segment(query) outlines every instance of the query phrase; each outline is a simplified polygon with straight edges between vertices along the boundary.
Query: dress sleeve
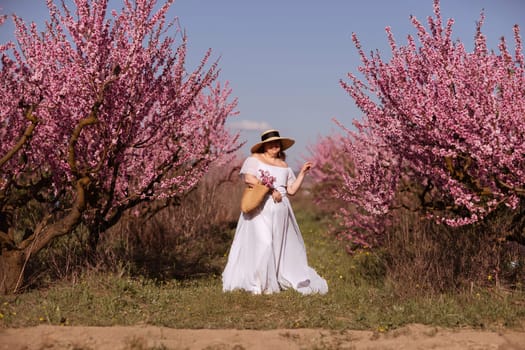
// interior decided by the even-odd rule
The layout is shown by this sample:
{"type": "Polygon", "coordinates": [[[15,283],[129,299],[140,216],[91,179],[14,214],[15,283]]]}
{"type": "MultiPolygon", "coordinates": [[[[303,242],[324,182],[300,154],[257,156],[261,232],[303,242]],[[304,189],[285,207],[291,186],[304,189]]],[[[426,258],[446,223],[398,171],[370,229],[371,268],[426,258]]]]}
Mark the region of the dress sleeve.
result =
{"type": "Polygon", "coordinates": [[[291,186],[291,184],[295,182],[296,178],[296,177],[292,169],[290,168],[288,168],[288,169],[287,186],[291,186]]]}
{"type": "Polygon", "coordinates": [[[240,171],[240,175],[249,174],[256,176],[257,176],[258,162],[257,158],[252,157],[248,157],[244,162],[242,166],[240,171]]]}

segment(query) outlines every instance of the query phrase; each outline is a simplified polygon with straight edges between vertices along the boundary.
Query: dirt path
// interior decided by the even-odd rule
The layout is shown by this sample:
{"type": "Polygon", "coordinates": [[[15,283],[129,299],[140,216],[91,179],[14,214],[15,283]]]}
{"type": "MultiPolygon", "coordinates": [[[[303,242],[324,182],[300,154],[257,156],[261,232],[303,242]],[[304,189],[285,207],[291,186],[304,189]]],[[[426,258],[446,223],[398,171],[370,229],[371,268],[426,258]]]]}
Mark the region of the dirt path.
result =
{"type": "Polygon", "coordinates": [[[498,332],[465,329],[459,330],[440,329],[421,325],[412,325],[389,332],[380,334],[369,331],[345,331],[341,332],[315,329],[273,330],[266,331],[246,330],[186,330],[147,326],[119,327],[77,327],[43,326],[15,329],[0,329],[0,349],[19,350],[67,349],[72,350],[109,350],[186,349],[338,349],[402,349],[406,350],[421,349],[477,349],[520,350],[525,349],[525,332],[508,331],[498,332]]]}

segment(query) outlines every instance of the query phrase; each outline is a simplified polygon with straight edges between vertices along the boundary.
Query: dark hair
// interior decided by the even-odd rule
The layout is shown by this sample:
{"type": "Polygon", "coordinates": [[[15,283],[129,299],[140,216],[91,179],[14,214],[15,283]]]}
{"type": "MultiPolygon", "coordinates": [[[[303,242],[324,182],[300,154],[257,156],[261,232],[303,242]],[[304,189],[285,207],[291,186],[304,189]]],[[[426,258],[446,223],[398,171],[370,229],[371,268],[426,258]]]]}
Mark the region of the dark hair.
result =
{"type": "MultiPolygon", "coordinates": [[[[255,153],[264,153],[264,147],[265,143],[263,143],[255,153]]],[[[273,140],[269,142],[279,141],[280,146],[281,150],[283,148],[282,142],[279,140],[273,140]]],[[[279,158],[280,156],[280,154],[284,152],[282,151],[280,151],[279,158]]]]}

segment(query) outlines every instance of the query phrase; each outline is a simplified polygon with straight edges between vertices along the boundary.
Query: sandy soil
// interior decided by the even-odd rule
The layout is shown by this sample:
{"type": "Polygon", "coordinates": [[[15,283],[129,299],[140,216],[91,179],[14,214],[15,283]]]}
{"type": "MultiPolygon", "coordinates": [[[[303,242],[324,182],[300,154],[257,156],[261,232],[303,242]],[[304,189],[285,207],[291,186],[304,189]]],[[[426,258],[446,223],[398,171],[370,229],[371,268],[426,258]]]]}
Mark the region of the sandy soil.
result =
{"type": "Polygon", "coordinates": [[[120,327],[95,327],[43,326],[16,329],[12,328],[0,329],[0,349],[19,350],[67,349],[74,350],[121,350],[129,349],[137,350],[156,349],[233,349],[237,350],[248,349],[400,349],[408,350],[419,349],[479,349],[519,350],[525,349],[525,332],[512,331],[508,330],[499,332],[464,329],[458,330],[442,329],[420,325],[411,325],[403,328],[384,333],[377,333],[369,331],[334,331],[314,329],[272,330],[267,331],[245,330],[213,330],[209,329],[195,330],[176,329],[148,326],[120,327]]]}

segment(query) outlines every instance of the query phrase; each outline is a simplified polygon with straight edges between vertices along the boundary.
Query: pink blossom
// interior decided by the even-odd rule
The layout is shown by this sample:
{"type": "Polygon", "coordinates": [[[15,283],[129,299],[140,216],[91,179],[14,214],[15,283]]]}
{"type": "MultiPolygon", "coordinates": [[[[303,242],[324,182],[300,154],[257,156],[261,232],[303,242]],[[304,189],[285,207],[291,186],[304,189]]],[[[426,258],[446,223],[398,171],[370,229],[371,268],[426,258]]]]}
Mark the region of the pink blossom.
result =
{"type": "Polygon", "coordinates": [[[269,171],[264,171],[261,169],[259,169],[260,176],[259,176],[261,183],[271,189],[275,188],[273,186],[273,185],[276,180],[276,178],[275,177],[271,175],[269,171]]]}
{"type": "MultiPolygon", "coordinates": [[[[13,15],[18,45],[0,45],[1,68],[0,73],[0,192],[6,193],[19,182],[22,174],[31,174],[35,181],[39,178],[49,180],[48,188],[53,194],[62,196],[64,210],[68,210],[76,195],[76,183],[83,178],[88,179],[86,207],[81,218],[89,225],[110,225],[123,211],[157,199],[180,198],[195,186],[212,164],[228,161],[239,147],[238,135],[231,135],[225,126],[226,119],[236,114],[237,100],[230,98],[231,90],[227,83],[218,83],[218,63],[211,61],[211,51],[194,70],[186,68],[187,37],[178,28],[176,20],[167,21],[166,14],[173,0],[167,0],[157,11],[156,0],[124,1],[121,12],[113,11],[108,15],[108,1],[75,0],[74,10],[48,0],[49,16],[45,29],[37,29],[34,23],[28,25],[19,17],[13,15]]],[[[5,203],[0,201],[0,211],[6,210],[5,203]]]]}
{"type": "MultiPolygon", "coordinates": [[[[498,53],[487,49],[486,38],[481,30],[484,19],[483,13],[477,25],[473,52],[468,52],[460,41],[453,40],[453,20],[442,21],[439,0],[434,0],[434,18],[428,18],[428,29],[414,16],[411,20],[417,32],[417,39],[409,35],[407,44],[403,46],[396,42],[390,28],[386,31],[392,52],[389,60],[384,62],[379,53],[366,54],[356,34],[352,37],[363,64],[358,69],[364,80],[352,73],[341,84],[363,113],[362,121],[354,123],[354,129],[344,128],[346,135],[342,143],[347,152],[346,163],[352,163],[351,171],[341,172],[340,197],[356,210],[348,210],[345,218],[351,231],[357,228],[367,215],[376,228],[366,228],[371,235],[377,231],[392,210],[414,204],[422,214],[452,226],[466,225],[481,220],[502,204],[515,209],[525,194],[525,133],[521,132],[525,113],[525,69],[519,27],[514,27],[515,52],[511,54],[502,38],[498,53]],[[413,193],[411,204],[403,201],[403,193],[413,193]]],[[[330,160],[330,167],[340,160],[330,160]]],[[[362,242],[371,242],[370,236],[362,242]]]]}

